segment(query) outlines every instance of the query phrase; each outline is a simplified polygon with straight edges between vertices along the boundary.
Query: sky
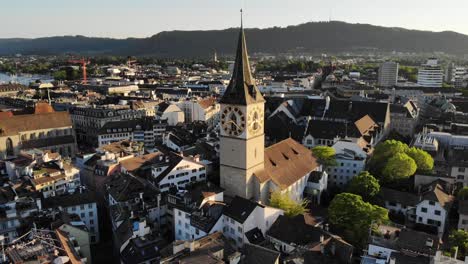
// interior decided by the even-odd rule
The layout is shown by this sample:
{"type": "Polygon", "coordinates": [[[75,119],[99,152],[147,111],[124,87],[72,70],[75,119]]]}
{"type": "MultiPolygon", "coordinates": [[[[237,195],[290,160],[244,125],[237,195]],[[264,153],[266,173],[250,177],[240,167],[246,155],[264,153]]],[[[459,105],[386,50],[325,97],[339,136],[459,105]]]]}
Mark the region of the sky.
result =
{"type": "Polygon", "coordinates": [[[244,28],[263,28],[277,26],[281,27],[315,21],[337,20],[353,23],[364,23],[385,26],[424,30],[439,31],[449,30],[468,34],[468,0],[354,0],[242,0],[13,0],[0,0],[1,21],[0,28],[0,38],[11,38],[16,37],[31,38],[51,36],[76,35],[119,38],[136,37],[148,37],[162,31],[179,30],[198,30],[221,29],[239,26],[239,9],[244,8],[244,28]]]}

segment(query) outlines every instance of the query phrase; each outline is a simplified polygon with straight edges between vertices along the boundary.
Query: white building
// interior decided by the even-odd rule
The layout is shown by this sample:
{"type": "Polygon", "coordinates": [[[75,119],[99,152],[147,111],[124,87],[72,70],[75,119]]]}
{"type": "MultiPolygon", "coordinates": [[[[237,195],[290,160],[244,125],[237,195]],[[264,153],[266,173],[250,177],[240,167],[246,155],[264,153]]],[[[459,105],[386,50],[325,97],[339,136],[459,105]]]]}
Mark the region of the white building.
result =
{"type": "Polygon", "coordinates": [[[99,234],[99,226],[97,205],[95,197],[88,191],[83,191],[72,194],[68,194],[63,196],[44,199],[42,203],[44,208],[59,208],[69,214],[77,214],[86,226],[87,230],[90,234],[90,243],[98,243],[100,235],[99,234]]]}
{"type": "Polygon", "coordinates": [[[263,205],[237,196],[227,206],[223,201],[223,192],[219,187],[209,186],[203,187],[212,189],[206,193],[207,189],[189,188],[188,193],[182,195],[183,199],[177,198],[174,196],[169,196],[168,201],[174,204],[174,233],[176,240],[194,240],[219,231],[222,231],[227,238],[231,239],[234,244],[239,248],[249,242],[248,231],[259,232],[263,235],[276,220],[278,216],[283,215],[283,210],[263,205]],[[203,190],[203,197],[194,201],[190,199],[199,192],[203,190]],[[181,202],[175,202],[176,198],[181,202]]]}
{"type": "Polygon", "coordinates": [[[219,121],[219,116],[220,106],[217,102],[215,98],[209,97],[211,98],[206,98],[195,100],[188,100],[180,102],[177,104],[184,113],[185,117],[185,122],[189,123],[196,121],[202,121],[207,123],[210,128],[215,126],[219,121]]]}
{"type": "Polygon", "coordinates": [[[199,183],[188,186],[187,191],[181,191],[175,194],[169,194],[168,199],[168,203],[173,209],[173,224],[174,236],[176,240],[190,240],[197,239],[216,232],[221,231],[224,223],[222,213],[225,206],[224,201],[223,193],[222,189],[208,182],[209,183],[199,183]]]}
{"type": "Polygon", "coordinates": [[[188,182],[206,181],[206,171],[205,166],[201,163],[197,157],[193,158],[185,157],[175,153],[169,152],[170,153],[155,152],[145,155],[131,158],[120,161],[121,168],[121,172],[133,174],[144,166],[151,169],[151,176],[148,180],[162,192],[168,191],[171,186],[175,186],[182,190],[188,182]]]}
{"type": "Polygon", "coordinates": [[[156,114],[155,118],[158,120],[167,120],[168,125],[174,126],[175,125],[179,123],[183,123],[185,119],[185,116],[183,111],[175,104],[167,103],[168,102],[163,102],[156,106],[156,114]]]}
{"type": "Polygon", "coordinates": [[[418,73],[418,83],[420,86],[427,87],[442,87],[444,74],[442,68],[438,63],[438,60],[434,58],[429,58],[427,62],[420,67],[418,73]]]}
{"type": "Polygon", "coordinates": [[[283,210],[267,206],[236,196],[226,208],[223,213],[223,234],[234,242],[239,248],[249,241],[246,235],[246,233],[254,229],[259,229],[263,235],[267,232],[279,216],[284,214],[283,210]]]}
{"type": "Polygon", "coordinates": [[[331,185],[336,186],[340,188],[344,188],[354,177],[364,170],[365,164],[367,157],[366,152],[357,144],[353,142],[345,141],[337,141],[332,147],[334,148],[336,153],[335,157],[337,164],[337,166],[327,168],[328,178],[328,183],[331,185]]]}
{"type": "Polygon", "coordinates": [[[378,73],[378,85],[382,87],[392,87],[396,85],[397,83],[398,78],[399,64],[395,62],[385,62],[380,65],[380,67],[378,73]]]}
{"type": "Polygon", "coordinates": [[[420,194],[416,194],[394,190],[382,187],[380,195],[385,202],[385,207],[393,213],[403,213],[409,221],[416,223],[437,227],[440,236],[443,234],[454,198],[446,191],[438,181],[434,181],[433,183],[420,188],[420,194]]]}

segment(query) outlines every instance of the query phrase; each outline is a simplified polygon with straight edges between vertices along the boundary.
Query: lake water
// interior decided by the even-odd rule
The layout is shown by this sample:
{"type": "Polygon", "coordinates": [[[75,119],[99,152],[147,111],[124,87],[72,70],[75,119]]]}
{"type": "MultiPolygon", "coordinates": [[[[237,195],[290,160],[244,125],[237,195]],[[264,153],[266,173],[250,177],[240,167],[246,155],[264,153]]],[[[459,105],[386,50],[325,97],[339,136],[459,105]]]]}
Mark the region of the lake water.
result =
{"type": "Polygon", "coordinates": [[[53,81],[53,77],[46,75],[28,75],[30,74],[24,75],[9,75],[5,73],[0,72],[0,84],[12,82],[19,83],[24,85],[28,85],[32,82],[35,82],[36,80],[40,80],[43,82],[49,82],[53,81]]]}

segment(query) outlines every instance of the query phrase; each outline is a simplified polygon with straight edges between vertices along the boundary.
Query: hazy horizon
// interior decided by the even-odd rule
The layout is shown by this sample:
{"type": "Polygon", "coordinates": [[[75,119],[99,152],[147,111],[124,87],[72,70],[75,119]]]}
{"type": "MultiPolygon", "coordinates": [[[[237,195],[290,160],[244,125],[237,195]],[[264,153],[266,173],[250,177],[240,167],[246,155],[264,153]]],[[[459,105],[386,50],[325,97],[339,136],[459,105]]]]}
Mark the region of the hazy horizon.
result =
{"type": "Polygon", "coordinates": [[[239,26],[239,9],[243,7],[245,28],[259,28],[282,27],[312,22],[329,21],[329,20],[389,27],[400,27],[409,29],[433,31],[454,31],[468,36],[468,23],[466,23],[466,10],[468,10],[468,1],[454,0],[440,7],[440,1],[430,0],[422,0],[408,1],[398,0],[383,2],[364,0],[347,1],[343,0],[336,0],[333,5],[323,5],[324,1],[304,0],[283,1],[279,0],[223,1],[209,0],[174,0],[170,2],[158,0],[137,0],[133,1],[117,0],[101,0],[97,1],[83,0],[74,2],[55,0],[19,0],[2,3],[3,20],[8,22],[8,26],[0,28],[0,38],[32,38],[58,36],[70,36],[81,35],[91,37],[117,38],[121,39],[149,37],[162,31],[183,30],[219,30],[239,26]]]}

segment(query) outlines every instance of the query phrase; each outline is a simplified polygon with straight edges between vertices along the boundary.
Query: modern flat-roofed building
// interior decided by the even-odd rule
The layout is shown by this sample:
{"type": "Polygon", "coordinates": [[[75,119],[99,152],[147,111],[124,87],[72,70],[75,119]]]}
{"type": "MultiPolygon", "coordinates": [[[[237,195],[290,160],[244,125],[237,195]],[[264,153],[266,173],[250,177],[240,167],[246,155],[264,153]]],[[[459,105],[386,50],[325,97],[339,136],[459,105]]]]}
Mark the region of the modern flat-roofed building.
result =
{"type": "Polygon", "coordinates": [[[442,67],[438,64],[438,60],[434,58],[429,58],[427,62],[420,67],[418,73],[418,83],[420,86],[427,87],[432,87],[436,88],[438,87],[442,87],[444,74],[443,73],[442,67]]]}
{"type": "Polygon", "coordinates": [[[383,63],[382,63],[379,69],[378,76],[378,85],[382,87],[392,87],[397,84],[398,76],[399,64],[395,62],[385,62],[383,63]]]}

